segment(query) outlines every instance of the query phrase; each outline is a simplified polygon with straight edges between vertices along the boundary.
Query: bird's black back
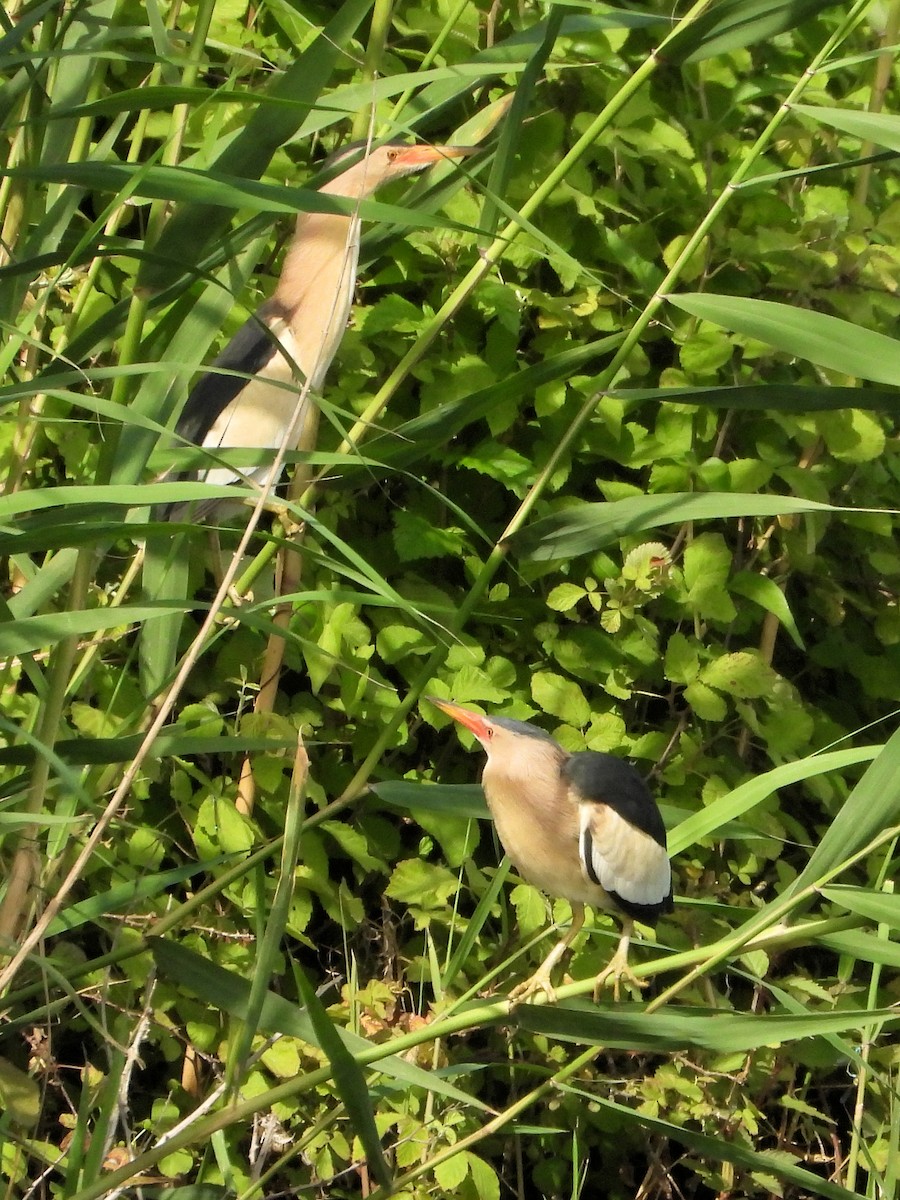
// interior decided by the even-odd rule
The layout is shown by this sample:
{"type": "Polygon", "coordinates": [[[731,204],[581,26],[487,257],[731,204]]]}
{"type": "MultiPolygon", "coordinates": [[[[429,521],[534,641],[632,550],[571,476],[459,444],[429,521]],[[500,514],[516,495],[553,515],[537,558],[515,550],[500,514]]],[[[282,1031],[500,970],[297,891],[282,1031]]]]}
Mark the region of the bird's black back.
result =
{"type": "Polygon", "coordinates": [[[652,837],[661,847],[666,847],[666,831],[657,805],[646,784],[634,768],[622,760],[610,755],[594,751],[584,751],[571,754],[563,765],[562,773],[572,787],[586,800],[604,804],[610,807],[631,825],[652,837]]]}

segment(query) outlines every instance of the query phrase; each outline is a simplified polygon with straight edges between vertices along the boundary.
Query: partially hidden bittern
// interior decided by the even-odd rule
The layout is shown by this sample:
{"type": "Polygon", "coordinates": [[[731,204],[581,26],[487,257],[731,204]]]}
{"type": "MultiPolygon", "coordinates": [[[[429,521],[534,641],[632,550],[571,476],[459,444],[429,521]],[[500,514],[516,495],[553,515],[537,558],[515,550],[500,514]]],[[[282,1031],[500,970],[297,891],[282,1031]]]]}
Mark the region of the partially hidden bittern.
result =
{"type": "MultiPolygon", "coordinates": [[[[298,214],[295,231],[275,292],[243,325],[191,391],[176,426],[176,434],[185,441],[211,448],[249,448],[272,451],[272,461],[282,447],[290,451],[301,444],[314,400],[311,394],[320,388],[339,345],[349,317],[357,274],[361,218],[356,214],[305,212],[298,214]]],[[[456,159],[474,151],[464,147],[415,145],[390,142],[360,156],[360,145],[349,146],[331,159],[334,166],[351,159],[350,165],[322,186],[319,192],[361,201],[385,184],[417,172],[443,159],[456,159]]],[[[245,469],[213,467],[200,476],[210,483],[231,484],[243,477],[263,482],[272,471],[268,464],[245,469]]],[[[164,515],[170,517],[190,510],[191,505],[168,505],[164,515]]],[[[202,513],[204,505],[191,510],[202,513]]]]}
{"type": "Polygon", "coordinates": [[[431,702],[473,733],[488,754],[481,785],[502,846],[522,878],[552,896],[561,897],[572,903],[571,927],[528,980],[513,989],[509,998],[522,1001],[541,989],[550,1000],[555,997],[550,976],[583,925],[585,904],[612,912],[622,920],[622,934],[614,957],[594,981],[594,1000],[609,981],[617,999],[621,977],[642,988],[628,964],[628,950],[635,920],[654,927],[661,914],[673,911],[671,870],[666,847],[666,833],[658,807],[639,773],[622,759],[594,751],[568,753],[552,737],[531,723],[500,717],[489,718],[450,702],[430,697],[431,702]]]}

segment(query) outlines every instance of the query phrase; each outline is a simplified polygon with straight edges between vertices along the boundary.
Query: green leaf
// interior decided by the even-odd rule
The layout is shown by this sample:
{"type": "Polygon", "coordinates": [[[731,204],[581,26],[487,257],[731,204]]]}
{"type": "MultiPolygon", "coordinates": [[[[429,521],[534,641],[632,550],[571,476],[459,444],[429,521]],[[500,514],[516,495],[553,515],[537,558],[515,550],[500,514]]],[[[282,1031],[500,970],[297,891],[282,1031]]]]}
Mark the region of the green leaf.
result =
{"type": "Polygon", "coordinates": [[[880,423],[870,415],[857,409],[850,409],[837,413],[823,414],[819,419],[819,428],[831,454],[840,460],[852,463],[865,463],[880,458],[884,453],[886,445],[886,434],[880,423]]]}
{"type": "Polygon", "coordinates": [[[895,383],[900,376],[900,341],[824,313],[751,298],[702,293],[668,296],[668,301],[676,307],[716,324],[766,343],[783,352],[847,375],[882,383],[895,383]]]}
{"type": "Polygon", "coordinates": [[[553,588],[549,594],[546,601],[548,607],[555,611],[565,612],[570,610],[587,594],[584,587],[572,583],[564,582],[553,588]]]}
{"type": "Polygon", "coordinates": [[[667,387],[652,389],[622,389],[609,393],[626,401],[648,400],[715,408],[731,408],[741,411],[773,411],[787,413],[801,413],[839,410],[849,408],[874,409],[900,416],[900,396],[897,392],[868,388],[802,384],[772,384],[752,386],[726,386],[702,388],[667,387]]]}
{"type": "Polygon", "coordinates": [[[393,537],[398,556],[402,563],[427,558],[438,558],[459,553],[463,542],[462,531],[455,529],[441,528],[419,514],[409,510],[401,510],[395,515],[393,537]]]}
{"type": "Polygon", "coordinates": [[[367,1163],[383,1187],[391,1189],[393,1181],[391,1173],[384,1158],[376,1125],[373,1105],[362,1069],[334,1026],[301,966],[295,963],[295,976],[302,1001],[317,1036],[318,1043],[327,1056],[332,1069],[336,1089],[347,1110],[352,1126],[363,1147],[367,1163]]]}
{"type": "Polygon", "coordinates": [[[499,1200],[500,1194],[500,1184],[496,1173],[488,1163],[470,1152],[466,1152],[469,1174],[478,1200],[499,1200]]]}
{"type": "Polygon", "coordinates": [[[817,943],[837,954],[851,959],[880,964],[896,970],[900,967],[900,943],[857,930],[852,932],[827,934],[817,939],[817,943]]]}
{"type": "Polygon", "coordinates": [[[531,692],[534,700],[544,712],[550,713],[576,728],[584,727],[590,722],[591,716],[590,706],[578,684],[557,674],[545,670],[533,674],[531,678],[531,692]]]}
{"type": "Polygon", "coordinates": [[[787,889],[791,893],[814,882],[843,862],[883,831],[897,826],[900,809],[900,729],[892,735],[849,796],[815,849],[806,867],[787,889]]]}
{"type": "Polygon", "coordinates": [[[727,715],[727,705],[722,696],[703,683],[693,679],[686,687],[684,697],[699,719],[716,722],[724,720],[727,715]]]}
{"type": "Polygon", "coordinates": [[[700,674],[700,680],[713,689],[741,699],[750,699],[770,695],[778,677],[771,667],[754,652],[739,651],[722,655],[704,667],[700,674]]]}
{"type": "Polygon", "coordinates": [[[328,833],[349,857],[367,871],[378,871],[384,869],[385,864],[369,852],[367,840],[363,834],[357,829],[345,822],[331,820],[322,822],[319,827],[324,832],[328,833]]]}
{"type": "Polygon", "coordinates": [[[801,650],[805,648],[785,595],[781,588],[770,578],[753,572],[743,571],[735,574],[729,582],[729,590],[750,600],[775,616],[788,633],[796,646],[801,650]]]}
{"type": "Polygon", "coordinates": [[[884,1020],[889,1024],[900,1023],[900,1014],[892,1009],[810,1013],[802,1015],[725,1013],[721,1010],[680,1009],[678,1013],[653,1013],[606,1010],[585,1002],[571,1000],[555,1006],[522,1005],[515,1010],[516,1021],[524,1029],[564,1040],[643,1052],[670,1053],[696,1048],[715,1053],[747,1052],[762,1046],[778,1046],[807,1038],[867,1028],[873,1020],[884,1020]]]}
{"type": "Polygon", "coordinates": [[[422,914],[440,909],[459,887],[457,877],[445,867],[416,858],[404,860],[397,864],[385,889],[385,894],[422,914]]]}
{"type": "Polygon", "coordinates": [[[466,1152],[461,1151],[434,1166],[434,1178],[443,1192],[449,1194],[454,1193],[466,1178],[469,1170],[466,1152]]]}
{"type": "Polygon", "coordinates": [[[15,1125],[30,1128],[37,1122],[41,1111],[41,1090],[37,1081],[15,1066],[6,1058],[0,1056],[0,1102],[4,1111],[15,1125]]]}
{"type": "MultiPolygon", "coordinates": [[[[284,109],[262,106],[242,124],[238,136],[230,141],[211,166],[213,170],[253,179],[260,176],[276,151],[296,132],[306,114],[331,76],[344,48],[371,7],[370,0],[346,0],[308,48],[297,56],[287,69],[272,76],[268,95],[287,103],[284,109]]],[[[154,259],[145,264],[139,277],[139,286],[150,291],[161,289],[183,270],[183,264],[196,262],[200,251],[220,234],[228,223],[229,213],[207,203],[176,212],[166,225],[156,245],[154,259]]]]}
{"type": "Polygon", "coordinates": [[[18,656],[41,650],[59,643],[63,638],[119,629],[124,637],[130,624],[156,617],[167,612],[184,612],[186,606],[163,604],[154,607],[126,606],[82,611],[62,612],[25,618],[0,625],[0,655],[18,656]]]}
{"type": "Polygon", "coordinates": [[[200,855],[210,859],[221,853],[228,855],[246,853],[250,851],[258,840],[258,835],[251,821],[237,810],[233,802],[219,797],[207,797],[201,804],[193,831],[194,842],[200,855]]]}
{"type": "Polygon", "coordinates": [[[716,533],[706,533],[695,537],[685,550],[683,561],[683,571],[688,603],[697,614],[705,618],[727,622],[734,619],[736,611],[727,591],[727,583],[731,568],[731,554],[721,534],[716,533]]]}
{"type": "Polygon", "coordinates": [[[686,684],[696,679],[699,669],[699,646],[685,635],[676,631],[669,639],[666,649],[664,669],[666,678],[675,683],[686,684]]]}
{"type": "Polygon", "coordinates": [[[691,375],[713,374],[729,361],[734,353],[734,347],[731,341],[717,329],[702,328],[691,334],[690,338],[680,347],[679,354],[681,363],[685,371],[691,375]]]}

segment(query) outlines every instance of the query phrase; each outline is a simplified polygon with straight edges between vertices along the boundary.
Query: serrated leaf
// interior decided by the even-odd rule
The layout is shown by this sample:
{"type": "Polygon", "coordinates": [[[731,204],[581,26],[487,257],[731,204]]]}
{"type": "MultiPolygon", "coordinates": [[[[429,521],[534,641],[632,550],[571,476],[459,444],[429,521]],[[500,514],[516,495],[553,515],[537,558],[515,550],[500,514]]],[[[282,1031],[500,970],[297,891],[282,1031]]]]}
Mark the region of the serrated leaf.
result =
{"type": "Polygon", "coordinates": [[[688,341],[680,347],[679,354],[681,363],[685,371],[692,375],[714,375],[734,354],[734,346],[727,336],[718,329],[702,328],[692,333],[688,341]]]}
{"type": "Polygon", "coordinates": [[[547,903],[543,896],[536,888],[526,884],[518,884],[510,891],[510,901],[515,909],[517,924],[521,935],[528,936],[547,925],[547,903]]]}
{"type": "Polygon", "coordinates": [[[212,858],[220,853],[231,854],[247,853],[257,842],[257,833],[251,821],[236,809],[233,802],[219,797],[207,797],[201,804],[193,830],[193,839],[199,854],[205,858],[212,858]]]}
{"type": "Polygon", "coordinates": [[[871,415],[858,409],[849,409],[841,412],[824,414],[819,418],[819,427],[831,454],[842,461],[853,463],[865,463],[881,457],[885,451],[886,436],[881,424],[871,415]]]}
{"type": "Polygon", "coordinates": [[[468,1168],[467,1155],[463,1150],[438,1164],[434,1167],[434,1177],[441,1189],[446,1193],[454,1193],[468,1175],[468,1168]]]}
{"type": "Polygon", "coordinates": [[[549,594],[546,601],[548,607],[555,611],[566,612],[575,606],[586,594],[585,588],[576,584],[565,582],[553,588],[549,594]]]}
{"type": "Polygon", "coordinates": [[[382,298],[366,310],[362,331],[365,336],[369,337],[385,331],[413,332],[417,331],[422,322],[422,313],[420,309],[405,298],[395,293],[382,298]]]}
{"type": "Polygon", "coordinates": [[[531,676],[531,692],[534,699],[541,709],[578,728],[585,726],[590,720],[590,707],[579,685],[574,681],[548,671],[540,671],[531,676]]]}
{"type": "Polygon", "coordinates": [[[499,1200],[500,1194],[500,1187],[498,1177],[490,1165],[482,1159],[467,1151],[466,1155],[469,1172],[478,1200],[499,1200]]]}
{"type": "Polygon", "coordinates": [[[686,549],[683,560],[684,581],[688,591],[688,601],[693,610],[702,617],[727,622],[734,619],[736,612],[727,591],[727,581],[731,566],[731,554],[721,535],[709,533],[698,536],[686,549]]]}
{"type": "Polygon", "coordinates": [[[727,714],[727,706],[723,698],[704,683],[695,680],[687,685],[685,689],[685,699],[699,718],[711,721],[723,721],[727,714]]]}
{"type": "Polygon", "coordinates": [[[426,862],[421,859],[407,859],[397,864],[385,889],[385,894],[401,903],[430,911],[442,907],[450,896],[456,892],[458,885],[457,877],[442,865],[426,862]]]}
{"type": "Polygon", "coordinates": [[[749,699],[770,695],[778,677],[775,671],[755,654],[747,651],[740,651],[723,655],[705,666],[700,672],[700,681],[713,689],[741,699],[749,699]]]}
{"type": "Polygon", "coordinates": [[[367,839],[360,831],[344,822],[331,820],[322,822],[319,828],[330,835],[351,859],[359,864],[364,870],[371,871],[383,870],[385,863],[371,854],[368,848],[367,839]]]}
{"type": "Polygon", "coordinates": [[[463,534],[461,530],[437,527],[430,521],[410,510],[402,510],[396,513],[394,520],[393,540],[400,562],[406,562],[426,558],[441,558],[445,556],[458,556],[464,544],[463,534]]]}
{"type": "Polygon", "coordinates": [[[699,647],[682,633],[676,631],[669,639],[666,649],[664,670],[666,678],[675,683],[687,684],[696,678],[699,668],[699,647]]]}
{"type": "Polygon", "coordinates": [[[470,468],[494,479],[516,492],[523,492],[534,476],[534,468],[532,463],[512,447],[495,442],[487,442],[479,445],[476,451],[469,453],[460,460],[461,466],[470,468]]]}

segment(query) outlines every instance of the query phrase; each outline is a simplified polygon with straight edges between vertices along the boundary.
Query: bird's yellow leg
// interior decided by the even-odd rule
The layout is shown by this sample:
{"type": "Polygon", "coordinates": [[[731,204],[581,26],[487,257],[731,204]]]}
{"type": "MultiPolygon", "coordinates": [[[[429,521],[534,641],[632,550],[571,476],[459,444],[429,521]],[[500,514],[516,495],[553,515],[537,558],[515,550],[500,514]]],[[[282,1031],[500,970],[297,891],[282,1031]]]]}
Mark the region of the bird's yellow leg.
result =
{"type": "Polygon", "coordinates": [[[617,949],[609,963],[595,978],[593,996],[594,1002],[598,1001],[603,988],[610,980],[612,983],[614,1000],[618,1003],[619,997],[620,981],[623,977],[632,985],[640,989],[647,988],[647,982],[637,978],[631,970],[628,963],[629,946],[634,924],[632,918],[624,918],[622,932],[617,949]]]}
{"type": "Polygon", "coordinates": [[[543,991],[549,1003],[555,1001],[556,995],[550,980],[551,972],[566,952],[581,928],[585,917],[584,904],[572,903],[572,918],[569,930],[563,938],[558,941],[533,975],[513,989],[508,996],[511,1001],[520,1002],[529,998],[538,991],[543,991]]]}

